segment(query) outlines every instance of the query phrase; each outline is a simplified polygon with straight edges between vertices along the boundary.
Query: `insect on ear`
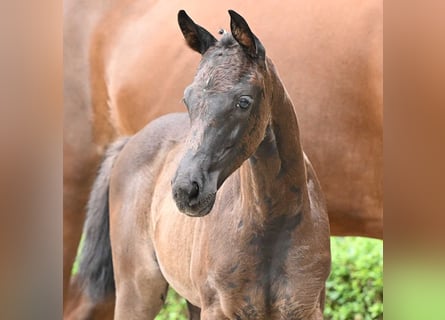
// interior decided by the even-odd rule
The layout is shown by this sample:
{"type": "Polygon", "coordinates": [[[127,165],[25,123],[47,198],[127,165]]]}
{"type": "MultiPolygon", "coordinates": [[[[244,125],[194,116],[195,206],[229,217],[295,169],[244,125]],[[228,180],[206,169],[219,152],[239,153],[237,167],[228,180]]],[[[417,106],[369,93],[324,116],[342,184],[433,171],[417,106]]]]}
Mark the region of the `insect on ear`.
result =
{"type": "Polygon", "coordinates": [[[189,47],[195,51],[203,54],[212,46],[217,42],[216,38],[211,35],[207,30],[196,24],[194,22],[187,14],[183,9],[178,12],[178,23],[180,28],[189,47]]]}

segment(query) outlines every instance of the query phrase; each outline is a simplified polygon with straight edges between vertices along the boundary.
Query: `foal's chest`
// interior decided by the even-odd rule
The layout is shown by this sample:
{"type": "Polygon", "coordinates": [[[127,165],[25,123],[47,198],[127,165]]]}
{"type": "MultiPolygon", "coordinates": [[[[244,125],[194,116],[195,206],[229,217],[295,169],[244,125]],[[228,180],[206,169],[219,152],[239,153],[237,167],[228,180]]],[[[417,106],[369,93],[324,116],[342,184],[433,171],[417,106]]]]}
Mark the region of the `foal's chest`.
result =
{"type": "Polygon", "coordinates": [[[297,319],[296,315],[299,313],[298,294],[298,286],[287,274],[286,270],[276,270],[269,274],[252,270],[247,272],[240,264],[240,273],[232,276],[228,275],[224,279],[220,278],[214,285],[216,290],[213,293],[224,315],[231,319],[297,319]]]}
{"type": "Polygon", "coordinates": [[[208,284],[209,304],[217,301],[223,313],[231,319],[297,319],[296,315],[299,313],[299,290],[297,270],[299,250],[295,244],[294,233],[284,227],[272,235],[267,232],[257,234],[253,233],[243,244],[241,249],[235,248],[222,258],[216,260],[215,264],[209,274],[208,284]]]}

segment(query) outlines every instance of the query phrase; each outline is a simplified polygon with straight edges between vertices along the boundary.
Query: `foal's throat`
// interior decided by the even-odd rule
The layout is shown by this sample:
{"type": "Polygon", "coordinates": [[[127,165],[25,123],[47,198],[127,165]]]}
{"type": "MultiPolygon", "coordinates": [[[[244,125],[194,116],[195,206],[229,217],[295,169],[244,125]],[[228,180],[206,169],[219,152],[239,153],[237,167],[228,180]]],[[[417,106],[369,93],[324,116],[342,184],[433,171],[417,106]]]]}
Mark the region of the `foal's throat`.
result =
{"type": "Polygon", "coordinates": [[[241,168],[241,188],[253,197],[260,210],[266,213],[287,214],[301,210],[305,200],[306,188],[306,170],[303,151],[301,147],[297,118],[291,101],[287,93],[273,67],[271,65],[271,81],[273,85],[271,102],[271,118],[263,140],[256,151],[249,160],[245,162],[241,168]]]}

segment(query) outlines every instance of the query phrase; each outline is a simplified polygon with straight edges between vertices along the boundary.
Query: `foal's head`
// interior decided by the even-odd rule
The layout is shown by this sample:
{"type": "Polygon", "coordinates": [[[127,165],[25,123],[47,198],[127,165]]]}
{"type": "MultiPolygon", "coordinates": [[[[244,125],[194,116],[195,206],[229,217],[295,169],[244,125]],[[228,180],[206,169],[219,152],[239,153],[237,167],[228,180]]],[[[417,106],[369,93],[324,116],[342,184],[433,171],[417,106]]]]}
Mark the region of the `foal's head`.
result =
{"type": "Polygon", "coordinates": [[[186,150],[172,181],[173,196],[180,211],[192,216],[203,216],[209,213],[212,209],[217,191],[224,181],[247,159],[254,153],[264,137],[266,128],[270,120],[270,105],[268,101],[268,81],[265,51],[261,43],[251,31],[245,20],[234,11],[229,11],[231,19],[231,34],[226,32],[218,42],[207,30],[193,22],[183,10],[178,13],[179,25],[189,47],[202,54],[202,59],[193,82],[186,88],[183,99],[190,117],[191,127],[186,144],[186,150]]]}

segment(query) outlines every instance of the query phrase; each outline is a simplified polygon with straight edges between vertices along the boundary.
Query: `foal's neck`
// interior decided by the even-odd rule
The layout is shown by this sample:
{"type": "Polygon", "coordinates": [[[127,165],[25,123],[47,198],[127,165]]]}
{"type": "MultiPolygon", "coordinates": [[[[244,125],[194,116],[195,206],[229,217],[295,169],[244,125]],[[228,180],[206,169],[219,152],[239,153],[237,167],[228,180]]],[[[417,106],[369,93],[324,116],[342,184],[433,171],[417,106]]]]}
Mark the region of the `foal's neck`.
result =
{"type": "Polygon", "coordinates": [[[301,145],[297,119],[292,102],[276,72],[272,63],[268,60],[270,78],[267,80],[271,86],[270,92],[266,93],[266,97],[270,97],[271,113],[271,119],[262,142],[252,157],[242,165],[242,188],[247,188],[248,193],[253,197],[260,210],[268,214],[285,214],[301,210],[305,201],[306,185],[306,171],[303,152],[301,145]]]}

